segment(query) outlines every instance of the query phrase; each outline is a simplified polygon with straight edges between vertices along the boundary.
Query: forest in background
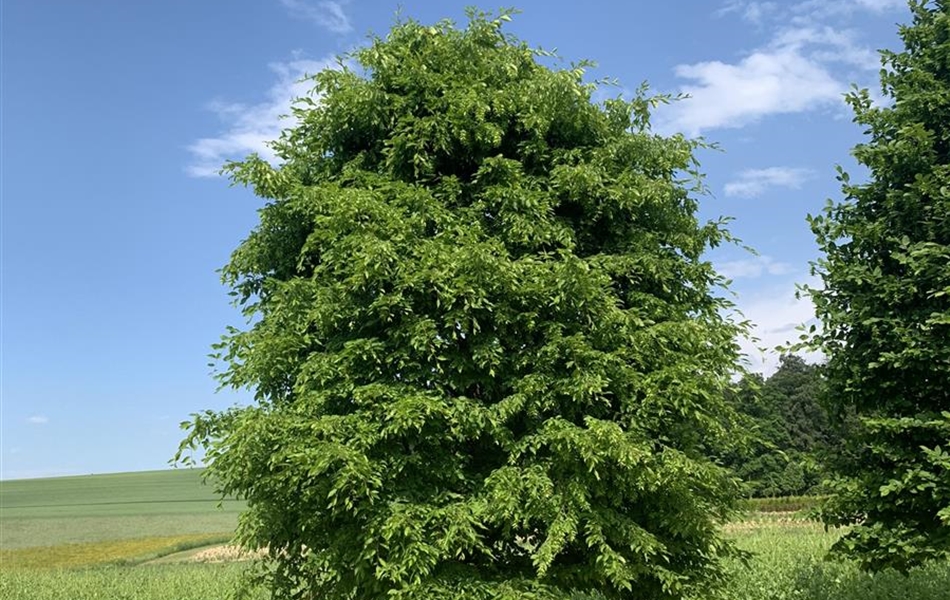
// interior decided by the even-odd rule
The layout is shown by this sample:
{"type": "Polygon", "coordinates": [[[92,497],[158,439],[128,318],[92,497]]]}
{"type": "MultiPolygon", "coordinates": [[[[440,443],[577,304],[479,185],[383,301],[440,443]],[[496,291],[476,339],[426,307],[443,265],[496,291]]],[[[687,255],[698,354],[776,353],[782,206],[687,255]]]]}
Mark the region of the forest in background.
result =
{"type": "Polygon", "coordinates": [[[819,401],[821,382],[818,365],[808,363],[799,356],[790,354],[782,356],[778,370],[768,377],[756,373],[747,375],[742,381],[734,401],[748,436],[737,444],[734,450],[723,457],[723,463],[732,469],[743,481],[745,495],[753,497],[821,495],[823,475],[820,458],[823,453],[833,452],[841,440],[840,427],[836,426],[819,401]]]}

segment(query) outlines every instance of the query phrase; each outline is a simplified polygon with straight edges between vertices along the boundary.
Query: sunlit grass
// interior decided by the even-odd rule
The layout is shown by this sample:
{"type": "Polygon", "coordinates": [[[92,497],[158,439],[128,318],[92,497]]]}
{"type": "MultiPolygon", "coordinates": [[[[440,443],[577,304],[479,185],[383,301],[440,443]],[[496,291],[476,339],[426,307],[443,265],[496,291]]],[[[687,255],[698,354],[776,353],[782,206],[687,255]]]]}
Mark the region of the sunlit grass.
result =
{"type": "Polygon", "coordinates": [[[720,600],[950,600],[950,563],[937,563],[913,571],[907,576],[891,571],[873,575],[861,572],[854,563],[828,559],[827,552],[841,532],[827,531],[818,523],[804,521],[788,522],[753,519],[727,527],[727,534],[742,549],[753,553],[748,565],[736,561],[731,566],[731,584],[714,598],[720,600]]]}
{"type": "MultiPolygon", "coordinates": [[[[193,553],[184,551],[229,540],[240,505],[236,503],[218,510],[208,488],[199,488],[196,473],[159,472],[41,482],[11,487],[4,481],[0,517],[0,600],[172,599],[177,600],[224,600],[237,590],[247,564],[195,564],[193,553]],[[162,481],[172,486],[150,496],[162,481]],[[114,494],[109,486],[127,486],[114,494]]],[[[871,575],[860,572],[853,563],[826,561],[826,553],[839,534],[807,519],[807,511],[789,512],[794,506],[808,507],[808,498],[748,505],[749,513],[740,521],[727,525],[724,534],[752,556],[748,562],[734,561],[729,564],[730,582],[721,592],[701,594],[690,600],[950,600],[950,564],[943,563],[916,570],[906,577],[894,572],[871,575]]],[[[265,592],[249,598],[267,598],[265,592]]]]}
{"type": "Polygon", "coordinates": [[[132,563],[196,547],[228,541],[229,534],[193,534],[185,535],[114,540],[85,543],[64,544],[53,546],[33,547],[10,550],[0,550],[0,571],[23,569],[57,569],[83,567],[119,562],[132,563]]]}
{"type": "MultiPolygon", "coordinates": [[[[223,600],[232,598],[241,583],[243,566],[235,564],[182,564],[176,565],[121,567],[110,566],[90,569],[54,570],[18,570],[0,571],[0,599],[9,600],[223,600]]],[[[259,591],[247,598],[253,600],[268,598],[267,594],[259,591]]]]}

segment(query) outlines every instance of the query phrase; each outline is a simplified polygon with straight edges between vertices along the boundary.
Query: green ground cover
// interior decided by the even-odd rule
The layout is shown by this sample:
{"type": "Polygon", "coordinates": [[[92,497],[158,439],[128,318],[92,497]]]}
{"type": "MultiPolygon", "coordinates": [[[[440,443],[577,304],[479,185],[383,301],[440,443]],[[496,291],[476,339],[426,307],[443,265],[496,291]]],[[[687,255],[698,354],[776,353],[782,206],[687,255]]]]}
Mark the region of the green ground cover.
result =
{"type": "MultiPolygon", "coordinates": [[[[0,597],[4,600],[86,600],[95,598],[153,600],[215,600],[229,598],[239,585],[244,564],[196,564],[184,549],[224,541],[233,529],[241,503],[227,502],[220,510],[210,489],[200,485],[199,471],[163,471],[154,472],[7,482],[0,483],[0,597]],[[114,516],[103,509],[105,505],[115,507],[114,516]],[[168,560],[150,561],[164,555],[168,560]]],[[[728,525],[725,532],[743,549],[753,553],[749,563],[733,562],[731,584],[716,594],[695,600],[950,600],[950,564],[935,564],[906,576],[886,572],[872,576],[860,573],[853,564],[824,561],[824,554],[838,535],[804,519],[803,514],[752,512],[742,521],[728,525]]],[[[261,592],[250,599],[267,597],[261,592]]]]}
{"type": "MultiPolygon", "coordinates": [[[[0,482],[0,517],[33,517],[164,514],[188,512],[206,512],[218,502],[210,486],[204,484],[201,479],[202,469],[170,469],[166,470],[6,481],[0,482]]],[[[239,506],[240,502],[230,501],[224,504],[239,506]]]]}
{"type": "MultiPolygon", "coordinates": [[[[230,597],[240,584],[243,566],[237,564],[181,564],[169,565],[126,567],[103,567],[92,569],[62,570],[0,570],[0,598],[7,600],[90,600],[94,599],[177,600],[222,600],[230,597]]],[[[247,599],[252,600],[267,598],[263,593],[247,599]]]]}
{"type": "Polygon", "coordinates": [[[7,553],[20,549],[144,538],[213,534],[219,537],[234,530],[243,502],[231,500],[219,503],[211,488],[201,482],[201,471],[197,469],[170,470],[9,481],[0,482],[0,551],[7,553]]]}
{"type": "Polygon", "coordinates": [[[822,525],[812,522],[780,522],[765,520],[755,520],[731,525],[726,529],[741,549],[754,553],[748,564],[733,563],[731,584],[714,600],[950,600],[950,564],[942,563],[911,571],[906,577],[894,571],[872,575],[860,572],[855,564],[826,560],[827,550],[840,534],[825,531],[822,525]]]}
{"type": "MultiPolygon", "coordinates": [[[[913,571],[907,578],[895,572],[872,576],[860,573],[853,564],[825,561],[823,555],[837,534],[826,532],[817,524],[784,524],[762,521],[731,525],[728,534],[735,539],[740,547],[755,554],[748,564],[732,563],[732,584],[718,594],[696,600],[950,600],[950,565],[940,564],[913,571]]],[[[114,566],[80,569],[26,569],[0,570],[0,598],[7,600],[84,600],[96,598],[123,598],[145,600],[224,600],[240,585],[243,566],[239,564],[181,564],[114,566]]],[[[251,598],[266,598],[263,593],[251,598]]]]}

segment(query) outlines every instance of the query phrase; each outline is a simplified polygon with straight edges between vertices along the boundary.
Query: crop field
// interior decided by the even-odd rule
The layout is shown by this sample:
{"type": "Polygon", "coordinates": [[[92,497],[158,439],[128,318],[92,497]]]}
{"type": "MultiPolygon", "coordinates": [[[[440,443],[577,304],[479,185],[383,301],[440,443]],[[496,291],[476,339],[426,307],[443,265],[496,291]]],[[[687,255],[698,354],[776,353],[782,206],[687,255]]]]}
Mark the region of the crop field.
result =
{"type": "Polygon", "coordinates": [[[235,527],[243,502],[230,500],[219,503],[209,486],[202,484],[199,471],[190,469],[9,481],[0,482],[0,569],[7,570],[18,567],[68,567],[135,559],[167,553],[179,549],[218,542],[229,538],[235,527]]]}
{"type": "MultiPolygon", "coordinates": [[[[215,600],[227,598],[240,586],[244,564],[232,562],[197,562],[207,548],[225,543],[234,529],[242,502],[226,500],[221,506],[195,470],[179,470],[0,482],[0,597],[4,600],[79,600],[94,599],[185,600],[215,600]]],[[[742,549],[752,553],[751,561],[731,563],[732,578],[728,587],[695,600],[950,600],[950,564],[936,564],[905,577],[896,573],[862,574],[851,564],[824,560],[825,551],[838,536],[794,512],[750,512],[745,519],[726,526],[726,534],[742,549]]],[[[249,598],[266,598],[262,592],[249,598]]]]}

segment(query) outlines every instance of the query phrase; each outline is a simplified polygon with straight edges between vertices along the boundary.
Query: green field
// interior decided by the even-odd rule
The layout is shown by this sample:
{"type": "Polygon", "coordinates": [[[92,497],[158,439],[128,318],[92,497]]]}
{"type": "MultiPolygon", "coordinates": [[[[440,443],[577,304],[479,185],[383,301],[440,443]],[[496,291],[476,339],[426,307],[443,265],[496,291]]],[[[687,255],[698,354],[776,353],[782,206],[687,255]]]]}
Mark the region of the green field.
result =
{"type": "MultiPolygon", "coordinates": [[[[244,564],[193,563],[190,553],[176,551],[224,542],[233,531],[242,503],[228,500],[220,507],[211,489],[201,484],[199,470],[177,470],[0,482],[0,597],[4,600],[76,600],[121,598],[147,600],[215,600],[227,598],[239,587],[244,564]]],[[[862,574],[851,564],[826,561],[823,556],[837,535],[797,514],[756,512],[739,522],[728,525],[725,533],[741,548],[754,554],[747,564],[737,560],[730,565],[732,580],[726,588],[695,600],[950,600],[950,565],[940,564],[912,572],[907,578],[896,573],[862,574]]],[[[250,598],[266,598],[260,592],[250,598]]]]}
{"type": "Polygon", "coordinates": [[[73,566],[118,561],[165,553],[180,548],[217,542],[229,538],[234,530],[243,502],[231,500],[219,503],[211,488],[202,483],[200,469],[172,470],[10,481],[0,482],[0,568],[7,569],[19,566],[73,566]]]}

